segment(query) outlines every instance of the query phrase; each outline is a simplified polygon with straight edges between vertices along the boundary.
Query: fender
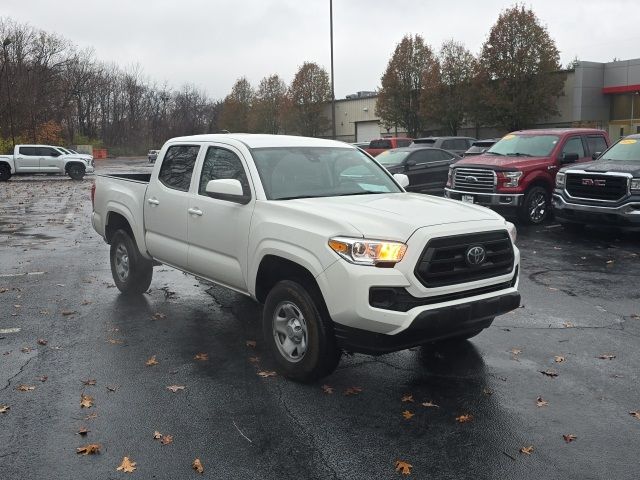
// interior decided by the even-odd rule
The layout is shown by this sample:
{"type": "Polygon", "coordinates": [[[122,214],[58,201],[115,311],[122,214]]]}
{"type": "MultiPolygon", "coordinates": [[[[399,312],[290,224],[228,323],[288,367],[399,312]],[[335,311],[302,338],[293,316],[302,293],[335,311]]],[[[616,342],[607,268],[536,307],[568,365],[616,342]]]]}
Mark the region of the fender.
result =
{"type": "Polygon", "coordinates": [[[15,168],[15,163],[13,159],[8,157],[0,157],[0,164],[4,164],[8,166],[12,175],[16,173],[15,168]]]}
{"type": "Polygon", "coordinates": [[[536,182],[540,182],[544,183],[548,191],[552,191],[555,181],[555,171],[553,171],[553,175],[548,171],[534,170],[525,176],[525,181],[522,185],[523,188],[523,192],[527,190],[531,185],[531,184],[536,182]]]}
{"type": "Polygon", "coordinates": [[[144,226],[139,225],[134,221],[134,216],[129,208],[125,205],[110,199],[107,203],[106,207],[105,232],[109,219],[111,213],[116,213],[121,215],[126,219],[130,226],[134,236],[134,239],[142,256],[150,260],[154,259],[148,255],[144,238],[144,226]]]}

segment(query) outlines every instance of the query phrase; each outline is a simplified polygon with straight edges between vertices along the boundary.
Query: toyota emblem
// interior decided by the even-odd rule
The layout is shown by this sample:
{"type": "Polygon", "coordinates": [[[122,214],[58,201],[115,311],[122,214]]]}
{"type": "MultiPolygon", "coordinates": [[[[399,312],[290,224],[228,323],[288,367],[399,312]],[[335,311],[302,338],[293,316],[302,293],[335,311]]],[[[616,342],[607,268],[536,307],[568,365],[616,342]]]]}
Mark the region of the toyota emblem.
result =
{"type": "Polygon", "coordinates": [[[486,257],[486,249],[482,246],[472,246],[467,250],[466,255],[466,259],[467,263],[471,266],[477,266],[481,265],[484,261],[486,257]]]}

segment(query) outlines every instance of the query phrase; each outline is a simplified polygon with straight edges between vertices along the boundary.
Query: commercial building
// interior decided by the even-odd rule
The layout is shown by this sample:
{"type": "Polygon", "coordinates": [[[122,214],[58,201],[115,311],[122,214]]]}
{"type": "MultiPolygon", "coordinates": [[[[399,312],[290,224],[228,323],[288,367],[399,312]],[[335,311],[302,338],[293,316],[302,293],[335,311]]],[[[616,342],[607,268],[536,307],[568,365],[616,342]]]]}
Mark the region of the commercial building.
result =
{"type": "MultiPolygon", "coordinates": [[[[558,100],[558,115],[540,121],[535,127],[592,127],[607,130],[613,140],[632,133],[640,133],[640,59],[602,63],[585,61],[579,61],[573,69],[566,71],[566,80],[563,94],[558,100]]],[[[336,100],[336,135],[339,140],[350,142],[365,142],[377,137],[406,133],[393,126],[386,128],[375,114],[377,96],[371,92],[359,92],[344,99],[336,100]]],[[[478,129],[470,127],[462,128],[457,134],[483,138],[503,135],[506,131],[490,126],[484,126],[478,129]]],[[[424,134],[449,134],[435,125],[424,134]]],[[[327,105],[325,113],[327,118],[331,119],[331,106],[327,105]]]]}

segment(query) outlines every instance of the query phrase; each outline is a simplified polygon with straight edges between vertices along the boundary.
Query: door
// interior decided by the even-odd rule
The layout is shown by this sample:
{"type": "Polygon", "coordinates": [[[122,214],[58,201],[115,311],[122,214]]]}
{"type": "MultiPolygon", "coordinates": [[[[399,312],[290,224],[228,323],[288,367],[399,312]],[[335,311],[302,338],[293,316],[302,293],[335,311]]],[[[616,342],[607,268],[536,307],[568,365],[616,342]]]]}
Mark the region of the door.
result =
{"type": "Polygon", "coordinates": [[[14,160],[15,162],[16,172],[20,173],[31,172],[38,172],[39,168],[40,162],[36,146],[20,146],[14,160]]]}
{"type": "Polygon", "coordinates": [[[404,173],[409,177],[409,185],[406,190],[413,191],[422,191],[425,187],[425,185],[428,181],[428,174],[427,172],[429,159],[428,154],[429,150],[425,149],[419,149],[409,154],[409,155],[404,161],[405,169],[404,173]]]}
{"type": "Polygon", "coordinates": [[[374,139],[380,138],[380,127],[378,121],[371,121],[367,122],[356,122],[356,142],[369,142],[374,139]]]}
{"type": "Polygon", "coordinates": [[[37,151],[39,159],[39,171],[47,173],[64,173],[64,157],[59,151],[51,147],[37,147],[37,151]]]}
{"type": "Polygon", "coordinates": [[[144,205],[145,240],[148,251],[155,258],[162,262],[184,269],[188,268],[188,238],[187,211],[193,172],[201,147],[197,145],[173,145],[168,148],[164,156],[157,178],[152,177],[147,189],[144,205]]]}
{"type": "Polygon", "coordinates": [[[578,163],[582,162],[591,161],[591,157],[587,157],[587,152],[584,145],[583,140],[580,136],[572,136],[567,139],[564,144],[560,153],[559,159],[561,162],[565,155],[570,155],[575,154],[579,158],[574,162],[578,163]]]}
{"type": "Polygon", "coordinates": [[[206,148],[206,153],[202,162],[195,191],[189,200],[188,228],[189,234],[189,271],[243,292],[247,291],[246,272],[249,229],[256,196],[252,192],[244,159],[239,151],[228,145],[212,145],[206,148]],[[211,197],[205,191],[207,183],[215,179],[238,179],[243,187],[243,194],[252,199],[243,204],[211,197]]]}
{"type": "Polygon", "coordinates": [[[410,176],[410,189],[413,191],[420,191],[424,193],[439,195],[443,194],[447,178],[449,166],[455,161],[455,157],[448,152],[438,149],[423,149],[415,152],[410,158],[414,158],[415,154],[420,154],[416,159],[417,161],[415,167],[409,167],[409,172],[411,172],[411,168],[415,168],[416,186],[414,187],[413,177],[410,176]]]}

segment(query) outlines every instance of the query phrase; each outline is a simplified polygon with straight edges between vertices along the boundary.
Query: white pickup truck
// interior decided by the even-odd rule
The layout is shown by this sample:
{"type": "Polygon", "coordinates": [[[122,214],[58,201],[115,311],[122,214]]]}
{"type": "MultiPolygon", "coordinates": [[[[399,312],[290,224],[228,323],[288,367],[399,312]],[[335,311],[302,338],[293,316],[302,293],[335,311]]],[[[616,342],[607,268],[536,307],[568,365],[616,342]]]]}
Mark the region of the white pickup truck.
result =
{"type": "Polygon", "coordinates": [[[125,294],[141,294],[151,286],[153,265],[165,264],[240,292],[263,304],[263,337],[284,375],[299,381],[312,381],[333,372],[343,351],[379,354],[442,341],[469,339],[490,325],[495,317],[518,307],[519,252],[514,243],[516,235],[514,226],[489,209],[436,197],[405,192],[406,175],[391,175],[371,157],[346,143],[301,137],[241,134],[196,135],[172,139],[164,145],[151,174],[97,175],[92,195],[94,227],[110,246],[111,269],[116,286],[125,294]]]}
{"type": "Polygon", "coordinates": [[[0,155],[0,181],[8,181],[12,175],[21,174],[61,174],[68,175],[74,180],[81,180],[87,173],[94,173],[94,161],[92,157],[80,154],[65,153],[64,149],[49,145],[15,145],[13,155],[0,155]]]}

